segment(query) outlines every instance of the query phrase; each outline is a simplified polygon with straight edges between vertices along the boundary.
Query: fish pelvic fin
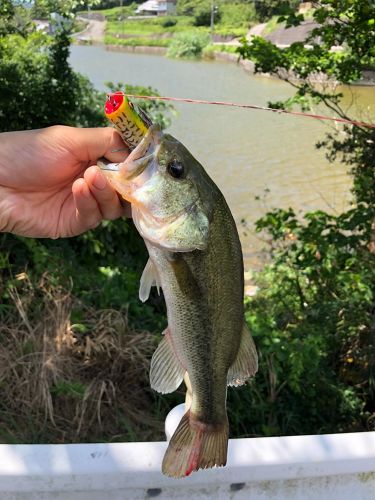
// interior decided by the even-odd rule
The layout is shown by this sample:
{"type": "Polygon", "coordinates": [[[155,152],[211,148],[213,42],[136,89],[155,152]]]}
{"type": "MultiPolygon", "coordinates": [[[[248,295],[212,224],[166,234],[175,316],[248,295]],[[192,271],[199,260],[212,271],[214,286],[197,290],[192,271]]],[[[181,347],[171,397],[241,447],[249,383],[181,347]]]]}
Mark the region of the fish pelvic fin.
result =
{"type": "Polygon", "coordinates": [[[225,466],[227,458],[228,436],[229,430],[227,422],[215,425],[203,423],[194,417],[190,409],[182,418],[176,430],[171,439],[163,460],[162,467],[163,474],[172,477],[179,478],[189,476],[194,470],[210,468],[217,466],[225,466]]]}
{"type": "Polygon", "coordinates": [[[239,386],[244,384],[248,378],[254,376],[258,368],[258,358],[255,345],[250,332],[246,324],[244,322],[240,344],[237,356],[234,362],[229,369],[227,377],[227,384],[230,386],[239,386]]]}
{"type": "Polygon", "coordinates": [[[151,388],[162,394],[173,392],[177,389],[182,382],[186,369],[183,367],[174,351],[168,327],[165,331],[165,336],[158,346],[152,357],[150,371],[150,380],[151,388]]]}
{"type": "Polygon", "coordinates": [[[139,295],[139,299],[144,303],[149,297],[150,291],[152,286],[156,286],[160,296],[160,291],[161,285],[159,276],[156,268],[150,258],[149,258],[143,271],[140,282],[139,295]]]}

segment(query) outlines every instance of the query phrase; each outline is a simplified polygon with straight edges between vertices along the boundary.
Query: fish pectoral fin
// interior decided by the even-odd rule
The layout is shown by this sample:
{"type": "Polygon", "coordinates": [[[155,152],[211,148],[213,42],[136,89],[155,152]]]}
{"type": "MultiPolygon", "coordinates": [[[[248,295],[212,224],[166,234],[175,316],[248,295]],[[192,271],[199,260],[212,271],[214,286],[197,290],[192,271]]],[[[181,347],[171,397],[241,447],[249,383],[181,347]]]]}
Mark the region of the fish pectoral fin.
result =
{"type": "Polygon", "coordinates": [[[149,297],[150,291],[152,286],[156,286],[159,294],[160,294],[160,290],[161,286],[160,279],[156,268],[150,258],[149,258],[147,263],[143,271],[140,282],[139,295],[139,299],[144,303],[149,297]]]}
{"type": "Polygon", "coordinates": [[[181,364],[174,351],[170,336],[169,330],[166,329],[164,337],[158,346],[152,357],[150,371],[150,382],[152,389],[153,389],[162,394],[174,392],[181,384],[186,370],[181,364]]]}
{"type": "Polygon", "coordinates": [[[236,359],[229,369],[227,377],[227,384],[230,386],[239,386],[244,384],[246,380],[255,374],[258,368],[258,358],[254,342],[246,323],[244,323],[241,338],[240,345],[236,359]]]}

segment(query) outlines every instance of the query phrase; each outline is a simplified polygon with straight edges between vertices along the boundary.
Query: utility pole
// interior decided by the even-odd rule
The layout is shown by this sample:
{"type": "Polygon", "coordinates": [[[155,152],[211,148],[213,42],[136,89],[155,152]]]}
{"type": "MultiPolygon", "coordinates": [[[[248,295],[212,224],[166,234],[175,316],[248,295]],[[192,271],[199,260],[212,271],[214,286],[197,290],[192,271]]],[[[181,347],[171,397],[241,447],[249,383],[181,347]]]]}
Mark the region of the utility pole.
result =
{"type": "Polygon", "coordinates": [[[211,15],[210,22],[211,38],[211,42],[213,42],[214,32],[214,13],[215,9],[214,0],[211,0],[211,15]]]}
{"type": "Polygon", "coordinates": [[[122,36],[124,33],[124,21],[123,4],[123,0],[120,0],[121,17],[121,26],[122,36]]]}

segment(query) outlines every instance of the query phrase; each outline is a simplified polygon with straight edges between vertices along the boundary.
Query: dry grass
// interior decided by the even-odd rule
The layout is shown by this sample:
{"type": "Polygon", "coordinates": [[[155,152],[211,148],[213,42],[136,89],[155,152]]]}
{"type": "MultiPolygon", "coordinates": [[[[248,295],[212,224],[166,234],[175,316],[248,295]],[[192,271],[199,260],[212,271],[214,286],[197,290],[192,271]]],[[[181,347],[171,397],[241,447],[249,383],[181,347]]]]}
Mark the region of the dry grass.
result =
{"type": "Polygon", "coordinates": [[[18,285],[9,290],[15,307],[0,328],[0,442],[46,443],[51,442],[84,442],[108,440],[153,440],[162,438],[163,423],[150,413],[155,406],[155,397],[149,388],[148,376],[150,359],[155,346],[154,338],[150,333],[130,331],[125,314],[112,310],[96,311],[85,307],[74,298],[69,290],[65,290],[53,283],[49,276],[44,276],[37,285],[32,285],[26,274],[18,275],[18,285]],[[72,308],[80,310],[81,319],[79,324],[71,324],[72,308]]]}

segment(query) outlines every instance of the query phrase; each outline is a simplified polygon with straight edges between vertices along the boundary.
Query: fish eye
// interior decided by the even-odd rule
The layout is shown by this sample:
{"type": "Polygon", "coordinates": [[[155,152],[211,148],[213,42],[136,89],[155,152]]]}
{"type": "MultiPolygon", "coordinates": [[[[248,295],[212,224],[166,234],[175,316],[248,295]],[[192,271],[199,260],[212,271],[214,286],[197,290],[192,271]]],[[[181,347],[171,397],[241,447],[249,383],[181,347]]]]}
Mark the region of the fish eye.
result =
{"type": "Polygon", "coordinates": [[[167,168],[167,172],[174,178],[179,179],[183,178],[185,172],[184,171],[184,165],[179,161],[175,159],[168,163],[167,168]]]}

